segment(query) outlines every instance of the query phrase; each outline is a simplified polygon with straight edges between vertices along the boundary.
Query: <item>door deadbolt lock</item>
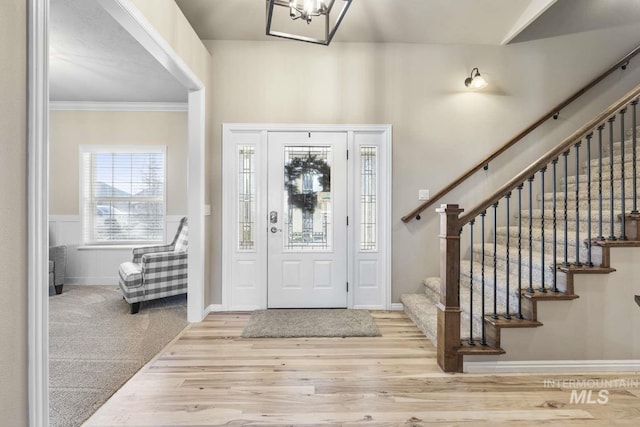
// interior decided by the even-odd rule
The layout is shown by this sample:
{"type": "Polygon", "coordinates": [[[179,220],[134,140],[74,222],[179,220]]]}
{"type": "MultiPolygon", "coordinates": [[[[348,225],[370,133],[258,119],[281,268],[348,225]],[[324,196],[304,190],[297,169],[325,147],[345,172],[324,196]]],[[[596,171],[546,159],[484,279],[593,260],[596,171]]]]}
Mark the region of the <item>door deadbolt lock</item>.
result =
{"type": "Polygon", "coordinates": [[[274,224],[278,222],[278,215],[277,211],[271,211],[269,215],[270,223],[274,224]]]}

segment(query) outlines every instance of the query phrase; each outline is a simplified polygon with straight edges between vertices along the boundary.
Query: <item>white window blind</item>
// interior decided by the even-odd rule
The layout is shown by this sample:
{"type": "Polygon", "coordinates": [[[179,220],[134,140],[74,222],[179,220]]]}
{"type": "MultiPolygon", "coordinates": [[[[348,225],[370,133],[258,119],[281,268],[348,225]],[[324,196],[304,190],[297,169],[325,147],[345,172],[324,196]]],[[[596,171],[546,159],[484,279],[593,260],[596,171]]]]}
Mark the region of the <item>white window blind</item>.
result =
{"type": "Polygon", "coordinates": [[[120,146],[116,147],[82,146],[80,150],[81,210],[83,229],[83,239],[85,244],[122,244],[151,242],[155,243],[164,241],[165,191],[165,162],[166,150],[164,146],[120,146]]]}

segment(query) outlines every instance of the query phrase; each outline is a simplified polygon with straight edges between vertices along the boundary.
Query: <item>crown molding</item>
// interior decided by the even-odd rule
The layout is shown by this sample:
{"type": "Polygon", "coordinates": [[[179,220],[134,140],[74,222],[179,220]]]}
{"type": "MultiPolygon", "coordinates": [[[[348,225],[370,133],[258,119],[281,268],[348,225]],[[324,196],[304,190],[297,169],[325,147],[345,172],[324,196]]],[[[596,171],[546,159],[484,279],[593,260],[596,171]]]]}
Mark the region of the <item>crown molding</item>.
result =
{"type": "Polygon", "coordinates": [[[96,111],[119,112],[188,112],[188,104],[179,102],[96,102],[73,101],[52,101],[50,104],[50,111],[96,111]]]}

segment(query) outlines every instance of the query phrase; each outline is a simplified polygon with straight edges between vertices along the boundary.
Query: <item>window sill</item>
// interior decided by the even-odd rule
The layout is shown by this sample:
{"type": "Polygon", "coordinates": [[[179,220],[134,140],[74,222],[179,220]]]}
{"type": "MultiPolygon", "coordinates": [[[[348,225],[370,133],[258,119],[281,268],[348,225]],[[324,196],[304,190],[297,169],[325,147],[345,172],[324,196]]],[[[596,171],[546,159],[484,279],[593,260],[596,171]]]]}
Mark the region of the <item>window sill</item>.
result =
{"type": "Polygon", "coordinates": [[[77,250],[116,250],[133,249],[139,247],[145,246],[143,243],[138,245],[88,245],[78,246],[77,250]]]}

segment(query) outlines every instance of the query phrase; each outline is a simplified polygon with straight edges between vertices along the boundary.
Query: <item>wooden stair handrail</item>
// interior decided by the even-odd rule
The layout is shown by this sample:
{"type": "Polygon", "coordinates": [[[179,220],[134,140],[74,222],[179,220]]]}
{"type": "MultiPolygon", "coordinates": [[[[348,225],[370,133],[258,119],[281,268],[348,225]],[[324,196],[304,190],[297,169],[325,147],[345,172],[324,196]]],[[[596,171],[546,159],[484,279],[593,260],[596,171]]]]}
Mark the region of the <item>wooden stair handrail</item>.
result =
{"type": "Polygon", "coordinates": [[[478,171],[486,166],[505,151],[518,142],[549,119],[558,113],[609,75],[619,68],[626,69],[630,60],[640,52],[640,44],[615,64],[572,95],[564,101],[557,105],[531,125],[503,145],[491,154],[479,162],[444,188],[406,215],[401,218],[403,222],[407,223],[413,219],[463,182],[478,171]]]}
{"type": "Polygon", "coordinates": [[[524,170],[506,183],[490,196],[486,198],[476,206],[460,217],[458,225],[462,227],[501,199],[508,193],[512,191],[521,184],[523,184],[528,178],[533,176],[554,159],[558,157],[564,152],[568,150],[579,140],[591,132],[598,126],[614,116],[629,103],[640,96],[640,84],[600,114],[566,138],[558,145],[546,153],[524,170]]]}

